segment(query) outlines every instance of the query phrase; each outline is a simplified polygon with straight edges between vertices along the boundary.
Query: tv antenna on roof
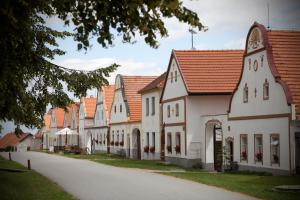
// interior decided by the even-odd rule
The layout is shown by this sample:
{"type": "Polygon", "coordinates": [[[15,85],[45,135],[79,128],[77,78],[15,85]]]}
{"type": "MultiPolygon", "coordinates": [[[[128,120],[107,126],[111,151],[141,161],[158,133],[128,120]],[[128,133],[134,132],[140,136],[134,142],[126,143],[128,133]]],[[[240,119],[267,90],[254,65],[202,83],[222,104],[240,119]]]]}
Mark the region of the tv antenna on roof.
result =
{"type": "Polygon", "coordinates": [[[267,2],[267,29],[270,29],[270,25],[269,16],[269,2],[267,2]]]}
{"type": "Polygon", "coordinates": [[[193,39],[193,35],[196,34],[196,30],[195,32],[191,27],[189,30],[189,31],[191,34],[191,41],[192,45],[191,49],[194,50],[195,50],[194,46],[193,42],[194,44],[193,39]]]}

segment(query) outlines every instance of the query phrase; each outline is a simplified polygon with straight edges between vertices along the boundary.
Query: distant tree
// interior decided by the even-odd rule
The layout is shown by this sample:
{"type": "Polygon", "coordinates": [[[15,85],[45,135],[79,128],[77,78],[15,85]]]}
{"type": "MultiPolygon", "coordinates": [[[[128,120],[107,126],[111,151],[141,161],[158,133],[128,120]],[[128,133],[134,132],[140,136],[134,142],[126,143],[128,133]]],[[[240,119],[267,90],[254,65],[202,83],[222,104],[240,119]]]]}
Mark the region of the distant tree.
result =
{"type": "Polygon", "coordinates": [[[0,121],[12,120],[17,124],[23,124],[28,127],[41,127],[46,108],[49,103],[56,106],[65,108],[71,101],[63,89],[63,83],[67,84],[68,90],[74,93],[76,97],[85,96],[87,89],[100,86],[108,83],[106,79],[118,66],[117,64],[91,71],[80,71],[68,69],[51,63],[55,56],[64,55],[64,50],[59,48],[57,42],[58,38],[72,37],[77,44],[77,50],[86,49],[90,46],[89,40],[95,36],[99,44],[106,48],[113,44],[114,33],[122,37],[123,42],[133,43],[136,34],[144,36],[145,42],[153,48],[158,48],[157,36],[164,37],[168,35],[163,19],[174,17],[200,30],[204,29],[196,13],[186,8],[177,0],[151,0],[147,1],[137,0],[1,0],[0,9],[1,30],[0,34],[0,57],[1,61],[0,76],[0,121]],[[48,26],[44,20],[49,17],[56,17],[63,21],[65,25],[75,27],[72,32],[54,30],[48,26]]]}

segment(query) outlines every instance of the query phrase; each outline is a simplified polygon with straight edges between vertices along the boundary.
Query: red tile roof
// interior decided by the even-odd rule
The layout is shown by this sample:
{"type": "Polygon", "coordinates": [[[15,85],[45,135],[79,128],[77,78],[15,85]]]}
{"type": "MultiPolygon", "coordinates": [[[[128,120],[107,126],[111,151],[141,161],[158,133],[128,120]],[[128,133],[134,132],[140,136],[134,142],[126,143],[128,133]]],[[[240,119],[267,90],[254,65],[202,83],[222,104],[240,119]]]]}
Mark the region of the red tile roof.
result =
{"type": "Polygon", "coordinates": [[[109,124],[110,117],[110,113],[113,101],[114,94],[115,90],[115,85],[109,85],[107,86],[102,86],[103,98],[104,96],[103,102],[104,108],[106,112],[107,124],[109,124]]]}
{"type": "Polygon", "coordinates": [[[16,146],[25,139],[30,136],[32,136],[32,135],[28,133],[24,133],[19,135],[17,135],[14,133],[7,133],[7,134],[3,136],[0,140],[0,149],[4,149],[9,146],[16,146]]]}
{"type": "Polygon", "coordinates": [[[268,41],[271,46],[274,64],[280,76],[280,78],[288,87],[290,91],[292,103],[296,105],[296,114],[298,119],[300,119],[300,31],[267,30],[268,37],[268,41]]]}
{"type": "Polygon", "coordinates": [[[56,128],[63,128],[64,122],[64,116],[65,112],[63,108],[61,108],[55,107],[57,108],[53,108],[52,111],[53,112],[54,112],[56,120],[56,128]]]}
{"type": "Polygon", "coordinates": [[[144,87],[156,78],[158,77],[154,76],[121,76],[124,85],[125,99],[127,101],[129,109],[130,118],[129,122],[141,121],[141,96],[142,95],[137,92],[144,87]]]}
{"type": "Polygon", "coordinates": [[[148,84],[140,90],[137,92],[142,93],[143,93],[153,89],[160,88],[162,88],[164,84],[167,74],[167,72],[164,73],[154,80],[148,84]]]}
{"type": "Polygon", "coordinates": [[[224,93],[228,94],[232,94],[238,81],[241,73],[243,57],[244,50],[173,50],[172,55],[175,58],[178,65],[186,86],[186,88],[189,94],[198,94],[202,93],[203,94],[218,93],[222,94],[224,93]]]}
{"type": "Polygon", "coordinates": [[[94,118],[94,116],[96,108],[96,98],[94,97],[84,97],[83,100],[85,114],[85,118],[94,118]]]}

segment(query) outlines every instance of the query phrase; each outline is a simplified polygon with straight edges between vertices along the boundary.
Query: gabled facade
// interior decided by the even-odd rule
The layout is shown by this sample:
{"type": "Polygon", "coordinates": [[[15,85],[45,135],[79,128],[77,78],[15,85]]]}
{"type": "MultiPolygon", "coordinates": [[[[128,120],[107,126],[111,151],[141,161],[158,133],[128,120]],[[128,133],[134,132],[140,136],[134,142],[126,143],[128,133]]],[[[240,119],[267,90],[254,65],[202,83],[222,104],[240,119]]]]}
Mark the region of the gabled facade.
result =
{"type": "Polygon", "coordinates": [[[97,99],[96,110],[94,118],[94,123],[92,136],[93,146],[93,152],[109,152],[108,144],[108,140],[110,121],[110,113],[115,89],[115,85],[109,85],[107,86],[102,86],[97,92],[97,99]]]}
{"type": "Polygon", "coordinates": [[[157,77],[147,76],[129,76],[117,75],[115,82],[115,89],[114,96],[110,113],[110,134],[109,136],[110,152],[115,153],[126,155],[128,157],[136,159],[141,159],[141,104],[142,101],[141,96],[138,92],[141,89],[147,84],[154,80],[157,77]]]}
{"type": "Polygon", "coordinates": [[[234,160],[238,162],[241,169],[267,171],[277,174],[291,174],[300,169],[300,154],[297,155],[295,149],[300,149],[300,130],[299,126],[300,88],[300,31],[286,31],[268,30],[262,25],[255,23],[250,29],[247,37],[246,46],[243,62],[243,70],[237,87],[231,100],[228,116],[228,137],[232,138],[233,151],[232,155],[234,160]]]}
{"type": "Polygon", "coordinates": [[[142,137],[142,148],[143,152],[142,155],[142,159],[155,160],[159,160],[161,153],[161,133],[162,117],[160,99],[161,94],[164,83],[166,77],[166,73],[163,74],[151,82],[138,92],[142,95],[142,127],[141,131],[142,137]]]}
{"type": "Polygon", "coordinates": [[[93,147],[92,144],[92,131],[94,123],[94,118],[96,107],[96,98],[91,96],[92,97],[85,97],[81,98],[79,110],[79,122],[78,127],[80,139],[80,146],[81,148],[86,150],[87,153],[91,153],[93,147]]]}
{"type": "MultiPolygon", "coordinates": [[[[237,50],[196,51],[198,50],[182,51],[173,50],[171,56],[161,97],[162,109],[162,121],[164,140],[161,145],[164,149],[162,156],[167,161],[187,167],[203,163],[204,167],[209,169],[214,168],[221,171],[222,161],[222,157],[214,155],[215,128],[222,128],[227,117],[227,112],[231,95],[237,83],[241,69],[243,51],[237,50]],[[214,157],[218,157],[218,166],[214,166],[214,157]]],[[[222,143],[218,143],[218,152],[222,152],[222,143]]]]}
{"type": "Polygon", "coordinates": [[[44,116],[44,124],[40,131],[42,135],[42,148],[45,149],[49,149],[50,144],[48,143],[50,142],[49,139],[49,135],[51,132],[50,128],[51,118],[52,114],[51,116],[51,110],[49,110],[44,116]]]}

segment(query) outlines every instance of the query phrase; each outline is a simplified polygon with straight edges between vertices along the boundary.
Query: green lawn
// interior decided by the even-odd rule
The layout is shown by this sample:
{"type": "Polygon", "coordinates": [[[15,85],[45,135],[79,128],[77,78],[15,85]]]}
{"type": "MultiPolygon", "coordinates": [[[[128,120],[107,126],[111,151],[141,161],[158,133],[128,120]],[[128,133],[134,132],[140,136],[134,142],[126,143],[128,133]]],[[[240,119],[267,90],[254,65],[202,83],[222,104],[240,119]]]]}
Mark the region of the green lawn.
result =
{"type": "Polygon", "coordinates": [[[112,154],[108,154],[100,153],[102,154],[85,155],[65,154],[61,154],[67,157],[75,158],[80,159],[85,159],[101,163],[118,167],[131,168],[135,168],[153,170],[162,170],[166,171],[175,170],[182,170],[184,169],[174,165],[166,164],[162,162],[158,161],[144,160],[135,160],[127,159],[123,157],[116,155],[112,154]]]}
{"type": "Polygon", "coordinates": [[[229,190],[243,193],[252,196],[263,199],[278,200],[293,200],[300,199],[300,193],[274,192],[271,190],[273,186],[282,185],[300,185],[300,176],[262,176],[246,174],[239,174],[219,173],[197,172],[190,172],[177,172],[163,173],[163,174],[202,183],[219,187],[224,188],[229,190]]]}
{"type": "Polygon", "coordinates": [[[22,169],[27,171],[24,172],[9,172],[2,170],[0,170],[0,200],[20,200],[18,199],[26,200],[38,200],[36,199],[44,200],[48,200],[56,199],[65,200],[76,199],[67,193],[61,188],[57,185],[49,180],[45,177],[32,170],[28,171],[22,165],[15,162],[6,160],[0,156],[0,169],[18,169],[22,169]]]}

